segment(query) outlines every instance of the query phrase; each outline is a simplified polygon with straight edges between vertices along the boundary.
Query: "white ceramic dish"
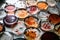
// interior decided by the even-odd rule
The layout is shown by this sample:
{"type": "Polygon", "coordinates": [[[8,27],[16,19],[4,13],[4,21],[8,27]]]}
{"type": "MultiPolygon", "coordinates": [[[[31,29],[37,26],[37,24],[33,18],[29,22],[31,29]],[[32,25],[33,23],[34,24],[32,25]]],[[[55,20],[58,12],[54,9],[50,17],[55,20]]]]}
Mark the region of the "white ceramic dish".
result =
{"type": "Polygon", "coordinates": [[[51,14],[55,14],[59,15],[59,10],[58,9],[53,7],[54,8],[50,7],[49,6],[48,10],[51,14]]]}
{"type": "Polygon", "coordinates": [[[42,22],[41,25],[41,29],[44,31],[50,31],[54,29],[54,25],[53,25],[48,22],[42,22]]]}
{"type": "Polygon", "coordinates": [[[56,5],[56,1],[54,0],[47,0],[48,5],[52,7],[56,5]]]}
{"type": "Polygon", "coordinates": [[[37,5],[38,1],[39,0],[28,0],[26,1],[27,5],[28,6],[37,5]]]}
{"type": "Polygon", "coordinates": [[[15,5],[17,8],[18,9],[22,8],[26,9],[26,3],[23,1],[19,1],[15,3],[15,5]]]}
{"type": "Polygon", "coordinates": [[[18,21],[18,24],[13,28],[7,28],[6,26],[6,31],[7,31],[19,36],[19,35],[23,34],[23,33],[26,28],[23,21],[18,21]]]}
{"type": "Polygon", "coordinates": [[[6,3],[10,4],[14,4],[13,5],[18,1],[20,0],[6,0],[6,3]]]}

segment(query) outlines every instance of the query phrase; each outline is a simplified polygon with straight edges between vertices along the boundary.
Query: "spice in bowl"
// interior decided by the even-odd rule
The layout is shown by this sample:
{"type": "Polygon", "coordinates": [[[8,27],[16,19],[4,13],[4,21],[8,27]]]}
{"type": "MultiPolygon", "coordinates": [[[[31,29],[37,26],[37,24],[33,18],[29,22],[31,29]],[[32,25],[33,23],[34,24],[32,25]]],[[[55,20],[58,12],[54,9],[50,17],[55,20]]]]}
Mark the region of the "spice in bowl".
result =
{"type": "Polygon", "coordinates": [[[30,6],[28,9],[29,13],[32,14],[37,14],[39,11],[37,7],[38,6],[30,6]]]}
{"type": "Polygon", "coordinates": [[[6,7],[5,5],[5,9],[7,12],[11,12],[16,10],[16,7],[13,5],[7,5],[6,7]]]}
{"type": "Polygon", "coordinates": [[[39,30],[35,28],[29,28],[25,30],[24,35],[25,33],[25,38],[28,40],[37,40],[35,39],[39,37],[39,30]]]}
{"type": "Polygon", "coordinates": [[[28,16],[30,17],[25,18],[25,20],[24,20],[27,27],[27,28],[32,27],[38,28],[38,24],[37,19],[32,16],[28,16]]]}
{"type": "Polygon", "coordinates": [[[26,10],[22,9],[23,10],[17,10],[16,14],[15,15],[19,18],[24,18],[28,16],[29,14],[26,10]]]}
{"type": "Polygon", "coordinates": [[[39,2],[38,1],[37,6],[40,10],[47,10],[48,6],[49,5],[45,2],[39,2]]]}

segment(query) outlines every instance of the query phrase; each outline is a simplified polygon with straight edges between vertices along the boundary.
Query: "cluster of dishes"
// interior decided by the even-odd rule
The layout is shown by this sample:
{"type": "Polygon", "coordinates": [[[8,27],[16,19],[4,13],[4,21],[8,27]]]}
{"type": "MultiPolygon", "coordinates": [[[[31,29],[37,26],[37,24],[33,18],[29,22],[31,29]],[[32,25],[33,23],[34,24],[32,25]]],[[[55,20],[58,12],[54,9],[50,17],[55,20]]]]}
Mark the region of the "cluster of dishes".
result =
{"type": "Polygon", "coordinates": [[[31,0],[25,0],[27,1],[20,0],[12,3],[7,0],[4,7],[0,12],[0,20],[3,20],[3,23],[0,23],[0,34],[1,34],[5,31],[5,27],[13,29],[18,27],[15,26],[19,25],[18,28],[20,27],[21,30],[19,33],[17,28],[16,31],[14,33],[16,34],[17,32],[17,35],[21,35],[22,33],[20,32],[23,30],[23,33],[26,40],[37,40],[39,36],[39,40],[41,39],[42,40],[60,40],[59,38],[60,34],[60,17],[58,8],[56,7],[56,3],[58,2],[50,0],[45,1],[31,0]],[[20,26],[22,27],[19,26],[21,25],[23,25],[18,21],[23,21],[23,23],[25,27],[20,26]],[[41,31],[44,32],[40,38],[40,35],[41,31]],[[56,8],[56,9],[54,12],[54,8],[56,8]],[[24,27],[26,29],[23,29],[24,27]],[[51,10],[52,10],[52,11],[51,12],[51,10]],[[56,13],[55,14],[55,12],[56,12],[56,13]]]}

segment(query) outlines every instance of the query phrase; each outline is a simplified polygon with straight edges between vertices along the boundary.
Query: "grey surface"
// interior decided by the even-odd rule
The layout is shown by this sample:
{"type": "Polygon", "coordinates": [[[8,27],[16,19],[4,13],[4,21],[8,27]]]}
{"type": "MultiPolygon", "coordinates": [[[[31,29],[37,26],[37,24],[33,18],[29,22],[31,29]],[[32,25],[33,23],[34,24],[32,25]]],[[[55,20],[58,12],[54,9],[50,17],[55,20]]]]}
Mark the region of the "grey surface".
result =
{"type": "Polygon", "coordinates": [[[11,35],[7,32],[5,32],[0,39],[1,40],[13,40],[13,36],[11,35]]]}

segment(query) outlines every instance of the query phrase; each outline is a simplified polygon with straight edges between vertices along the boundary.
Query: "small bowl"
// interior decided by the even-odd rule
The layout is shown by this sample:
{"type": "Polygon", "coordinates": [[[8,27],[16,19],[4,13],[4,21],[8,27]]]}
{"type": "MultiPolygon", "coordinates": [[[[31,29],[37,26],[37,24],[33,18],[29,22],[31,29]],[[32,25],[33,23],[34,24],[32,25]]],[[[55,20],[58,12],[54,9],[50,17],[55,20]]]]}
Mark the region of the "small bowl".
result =
{"type": "Polygon", "coordinates": [[[19,1],[15,3],[15,7],[17,7],[17,9],[21,9],[22,8],[26,9],[26,2],[23,0],[24,1],[19,1]]]}
{"type": "Polygon", "coordinates": [[[52,7],[56,6],[56,1],[54,0],[47,0],[48,5],[52,7]]]}
{"type": "Polygon", "coordinates": [[[3,24],[1,22],[0,25],[0,38],[2,36],[5,30],[5,28],[3,24]]]}
{"type": "Polygon", "coordinates": [[[25,30],[24,34],[25,38],[29,40],[33,39],[36,40],[40,35],[40,30],[36,28],[32,28],[34,27],[30,28],[29,28],[25,30]],[[29,32],[30,32],[30,33],[29,34],[29,32]],[[33,36],[34,35],[36,36],[33,36]],[[32,37],[31,38],[31,36],[32,36],[32,37]]]}
{"type": "Polygon", "coordinates": [[[43,40],[60,40],[59,37],[59,36],[52,32],[45,32],[41,37],[40,39],[43,40]]]}
{"type": "Polygon", "coordinates": [[[15,9],[17,8],[13,5],[6,5],[5,7],[5,11],[10,12],[17,10],[15,9]]]}
{"type": "Polygon", "coordinates": [[[30,6],[37,5],[38,1],[39,0],[27,0],[27,5],[30,6]]]}
{"type": "Polygon", "coordinates": [[[39,2],[37,4],[38,9],[43,10],[47,10],[48,8],[48,3],[43,1],[39,2]],[[43,4],[44,4],[44,5],[43,6],[43,4]]]}
{"type": "Polygon", "coordinates": [[[26,18],[29,14],[27,10],[26,12],[26,9],[18,9],[15,14],[15,16],[22,19],[26,18]]]}
{"type": "Polygon", "coordinates": [[[10,32],[13,33],[13,34],[18,36],[23,34],[26,28],[26,26],[25,26],[23,21],[18,21],[17,24],[13,29],[14,30],[10,32]]]}
{"type": "Polygon", "coordinates": [[[48,17],[49,22],[55,25],[56,24],[60,22],[60,16],[56,14],[50,14],[49,19],[48,17]]]}
{"type": "Polygon", "coordinates": [[[57,23],[54,27],[55,32],[59,37],[60,35],[60,23],[57,23]]]}
{"type": "Polygon", "coordinates": [[[12,15],[6,15],[8,16],[4,17],[3,22],[6,27],[11,27],[9,28],[13,27],[11,28],[15,27],[16,23],[17,25],[18,19],[16,16],[12,15]]]}
{"type": "Polygon", "coordinates": [[[40,27],[42,31],[52,31],[54,29],[54,25],[50,24],[50,23],[46,21],[41,23],[41,27],[40,27]]]}
{"type": "Polygon", "coordinates": [[[9,0],[6,0],[6,3],[14,5],[15,3],[19,1],[20,0],[11,0],[13,1],[9,0]]]}
{"type": "Polygon", "coordinates": [[[48,19],[49,15],[46,11],[40,11],[38,14],[38,18],[41,19],[45,20],[44,19],[44,18],[48,19]]]}
{"type": "Polygon", "coordinates": [[[49,7],[48,10],[51,14],[55,14],[59,15],[59,11],[58,8],[54,7],[49,7]]]}
{"type": "Polygon", "coordinates": [[[40,10],[38,10],[37,6],[29,6],[27,9],[28,12],[33,15],[33,14],[37,14],[40,10]]]}
{"type": "Polygon", "coordinates": [[[29,27],[35,27],[35,28],[38,28],[38,24],[39,24],[39,19],[36,17],[35,16],[29,16],[24,19],[24,22],[27,28],[29,28],[29,27]],[[34,19],[32,20],[32,19],[34,19]],[[29,20],[31,20],[29,21],[29,20]],[[33,23],[35,23],[33,24],[33,23]],[[31,18],[31,19],[30,18],[31,18]],[[27,19],[28,19],[28,20],[27,19]],[[27,20],[27,21],[26,21],[27,20]]]}

